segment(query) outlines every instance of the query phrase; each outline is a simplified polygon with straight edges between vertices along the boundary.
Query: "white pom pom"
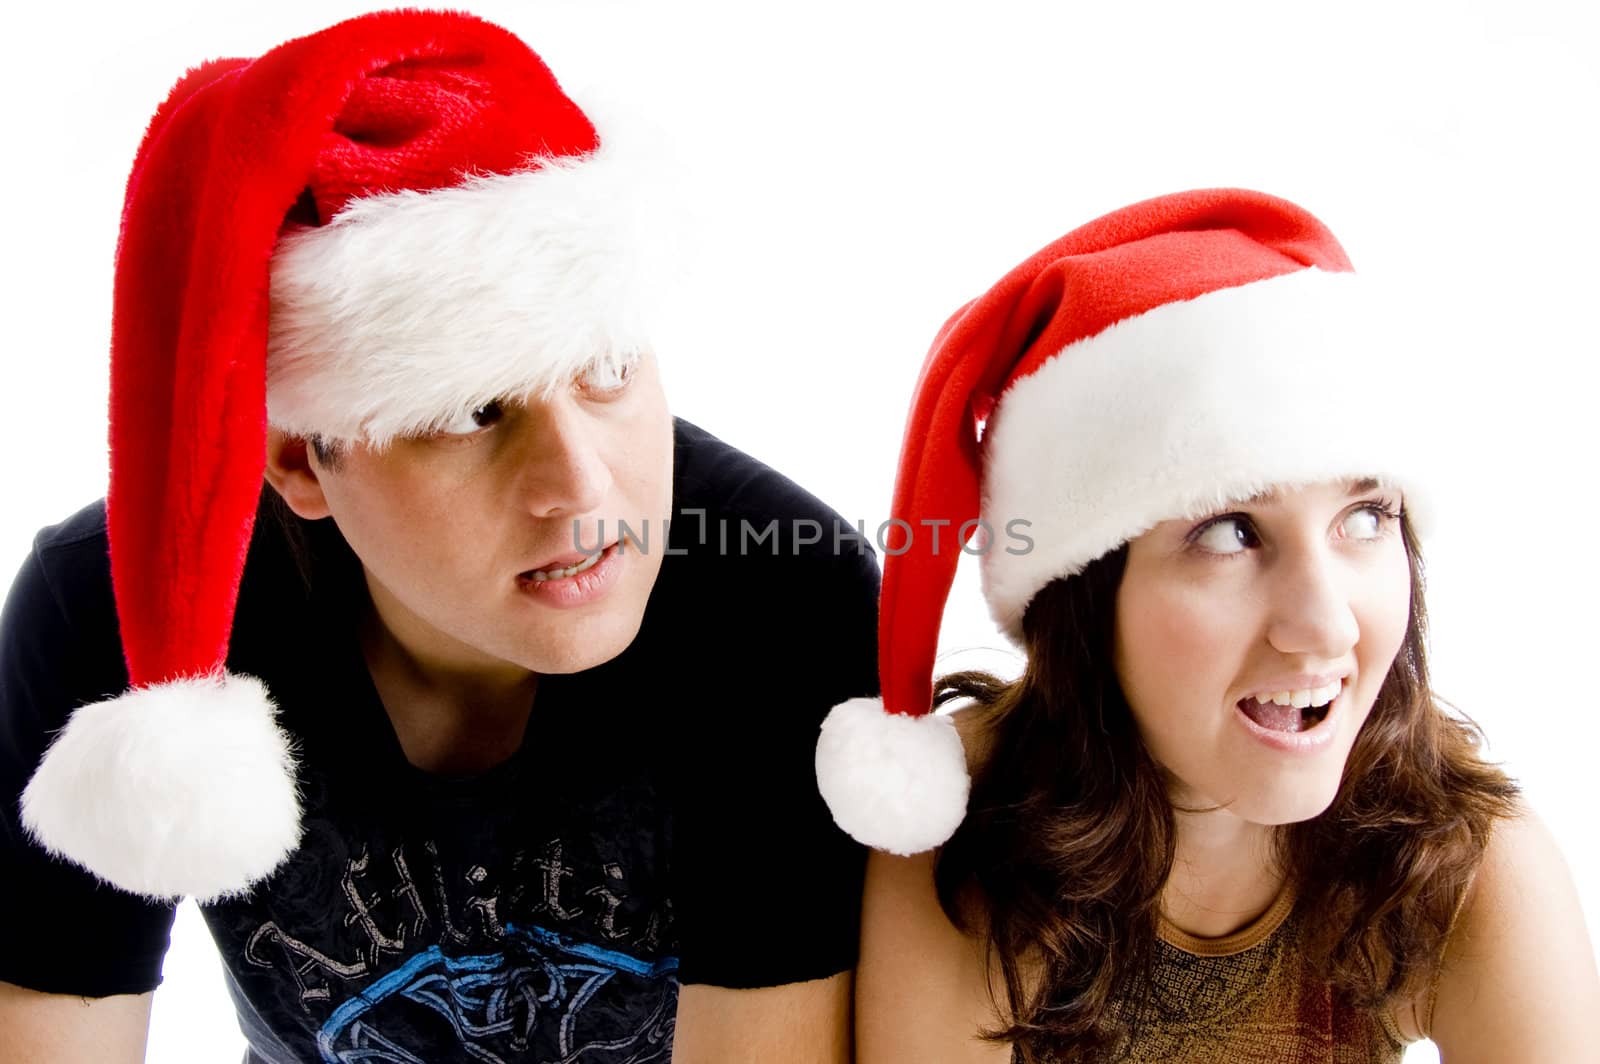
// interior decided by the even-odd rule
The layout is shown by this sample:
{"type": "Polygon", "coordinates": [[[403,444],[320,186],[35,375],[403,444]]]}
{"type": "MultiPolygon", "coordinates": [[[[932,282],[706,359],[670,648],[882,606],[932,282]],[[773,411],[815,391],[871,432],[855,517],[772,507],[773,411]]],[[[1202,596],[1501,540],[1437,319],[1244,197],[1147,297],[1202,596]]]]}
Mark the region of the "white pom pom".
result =
{"type": "Polygon", "coordinates": [[[222,674],[132,690],[114,699],[78,708],[45,754],[20,800],[24,826],[45,848],[80,865],[122,890],[162,900],[187,895],[206,902],[242,892],[275,869],[299,840],[299,809],[288,739],[274,722],[275,708],[260,680],[222,674]]]}
{"type": "Polygon", "coordinates": [[[887,713],[880,699],[855,698],[835,707],[824,721],[815,757],[819,788],[839,826],[863,844],[892,853],[910,855],[932,849],[949,839],[964,817],[970,784],[963,747],[951,717],[931,714],[918,717],[887,713]]]}

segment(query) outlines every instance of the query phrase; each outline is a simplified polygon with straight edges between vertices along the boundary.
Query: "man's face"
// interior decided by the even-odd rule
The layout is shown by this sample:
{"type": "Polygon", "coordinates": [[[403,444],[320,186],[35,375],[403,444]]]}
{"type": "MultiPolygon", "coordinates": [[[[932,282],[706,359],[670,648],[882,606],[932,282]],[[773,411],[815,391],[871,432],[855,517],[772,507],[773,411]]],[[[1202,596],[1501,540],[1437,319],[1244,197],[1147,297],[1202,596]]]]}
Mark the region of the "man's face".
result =
{"type": "Polygon", "coordinates": [[[540,673],[571,673],[598,665],[625,650],[636,634],[665,549],[663,534],[671,509],[673,429],[654,358],[646,355],[625,376],[580,379],[547,398],[482,407],[470,420],[433,436],[398,440],[382,451],[347,445],[332,469],[312,461],[328,510],[363,565],[379,618],[419,663],[454,671],[502,671],[507,665],[540,673]],[[637,533],[648,527],[648,551],[631,542],[619,551],[619,520],[637,533]],[[596,561],[591,554],[598,543],[607,547],[596,561]]]}

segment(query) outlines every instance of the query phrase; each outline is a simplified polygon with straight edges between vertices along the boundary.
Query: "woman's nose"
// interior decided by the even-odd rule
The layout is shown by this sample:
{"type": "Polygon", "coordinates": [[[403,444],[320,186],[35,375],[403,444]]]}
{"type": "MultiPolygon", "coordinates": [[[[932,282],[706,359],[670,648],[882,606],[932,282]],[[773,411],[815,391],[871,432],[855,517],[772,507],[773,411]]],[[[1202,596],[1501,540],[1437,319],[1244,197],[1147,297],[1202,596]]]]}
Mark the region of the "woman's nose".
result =
{"type": "Polygon", "coordinates": [[[1322,661],[1334,661],[1346,657],[1359,639],[1359,628],[1352,602],[1352,588],[1345,564],[1326,550],[1304,550],[1279,560],[1268,577],[1274,582],[1270,593],[1271,613],[1267,635],[1272,646],[1281,653],[1298,655],[1322,661]]]}

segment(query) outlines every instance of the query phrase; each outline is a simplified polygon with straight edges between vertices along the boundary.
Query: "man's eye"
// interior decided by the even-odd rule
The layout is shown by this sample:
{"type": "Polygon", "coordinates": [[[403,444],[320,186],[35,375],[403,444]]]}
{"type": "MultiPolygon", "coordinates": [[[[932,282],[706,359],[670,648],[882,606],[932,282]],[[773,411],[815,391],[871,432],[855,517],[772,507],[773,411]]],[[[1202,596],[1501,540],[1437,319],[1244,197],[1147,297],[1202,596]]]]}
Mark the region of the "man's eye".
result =
{"type": "Polygon", "coordinates": [[[492,426],[500,421],[505,414],[500,401],[492,401],[470,411],[467,415],[446,424],[439,430],[442,435],[453,436],[467,436],[492,426]]]}
{"type": "Polygon", "coordinates": [[[1221,555],[1237,554],[1256,545],[1255,531],[1247,519],[1240,516],[1226,516],[1215,520],[1203,528],[1192,541],[1195,545],[1208,552],[1221,555]]]}

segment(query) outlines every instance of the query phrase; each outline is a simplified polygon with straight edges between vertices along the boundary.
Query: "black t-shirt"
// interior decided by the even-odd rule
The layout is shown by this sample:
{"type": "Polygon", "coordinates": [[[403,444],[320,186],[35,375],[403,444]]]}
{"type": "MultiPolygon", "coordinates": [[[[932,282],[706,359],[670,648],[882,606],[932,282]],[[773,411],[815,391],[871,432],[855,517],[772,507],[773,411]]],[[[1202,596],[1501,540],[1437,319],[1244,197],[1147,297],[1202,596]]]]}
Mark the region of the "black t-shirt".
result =
{"type": "MultiPolygon", "coordinates": [[[[242,1026],[257,1060],[559,1060],[596,1064],[669,1060],[679,983],[757,988],[829,976],[854,965],[863,853],[834,827],[814,783],[815,731],[832,704],[876,691],[875,632],[878,572],[871,550],[826,506],[772,470],[686,422],[677,422],[671,542],[645,545],[665,553],[638,638],[616,659],[578,675],[541,677],[522,747],[504,763],[468,779],[435,777],[407,763],[360,653],[356,624],[367,604],[358,564],[330,522],[258,520],[241,589],[227,667],[264,680],[298,749],[304,837],[284,866],[246,897],[201,907],[221,953],[242,1026]]],[[[104,506],[100,502],[38,535],[0,616],[0,792],[8,798],[0,826],[0,979],[42,991],[90,996],[144,992],[157,985],[174,911],[130,896],[45,853],[20,831],[16,802],[50,738],[74,707],[118,694],[127,686],[110,584],[104,506]]]]}

